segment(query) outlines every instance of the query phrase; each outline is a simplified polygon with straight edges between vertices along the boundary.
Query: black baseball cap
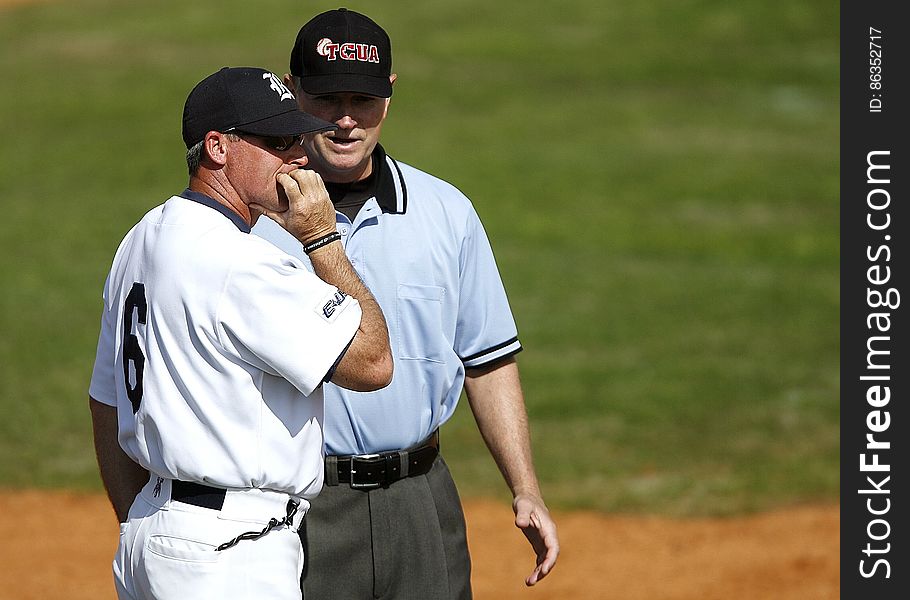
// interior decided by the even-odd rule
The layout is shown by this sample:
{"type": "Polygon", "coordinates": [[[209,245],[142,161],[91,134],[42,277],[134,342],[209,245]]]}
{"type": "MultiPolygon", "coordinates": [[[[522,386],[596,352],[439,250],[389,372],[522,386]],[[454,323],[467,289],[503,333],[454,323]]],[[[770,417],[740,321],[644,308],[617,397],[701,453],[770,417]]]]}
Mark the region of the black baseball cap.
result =
{"type": "Polygon", "coordinates": [[[290,73],[299,77],[304,91],[311,94],[322,94],[340,92],[353,92],[387,98],[392,95],[392,86],[389,79],[391,72],[391,42],[385,31],[369,17],[343,7],[317,15],[302,27],[298,33],[290,58],[290,73]]]}
{"type": "Polygon", "coordinates": [[[234,131],[264,136],[289,136],[337,129],[337,126],[300,110],[293,94],[274,73],[256,67],[224,67],[197,84],[190,93],[184,106],[182,132],[187,149],[201,141],[209,131],[229,132],[234,131]]]}

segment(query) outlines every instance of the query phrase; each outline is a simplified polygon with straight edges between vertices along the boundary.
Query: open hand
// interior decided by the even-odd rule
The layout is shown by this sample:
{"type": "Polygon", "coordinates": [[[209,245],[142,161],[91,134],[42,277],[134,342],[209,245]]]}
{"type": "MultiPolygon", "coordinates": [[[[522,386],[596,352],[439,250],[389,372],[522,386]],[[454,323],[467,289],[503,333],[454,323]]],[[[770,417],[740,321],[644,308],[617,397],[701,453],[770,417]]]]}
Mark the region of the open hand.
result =
{"type": "Polygon", "coordinates": [[[526,585],[532,586],[545,577],[551,571],[555,564],[559,553],[559,543],[555,524],[541,498],[529,495],[517,495],[513,502],[513,510],[515,514],[515,526],[522,530],[534,550],[536,557],[536,567],[525,581],[526,585]]]}

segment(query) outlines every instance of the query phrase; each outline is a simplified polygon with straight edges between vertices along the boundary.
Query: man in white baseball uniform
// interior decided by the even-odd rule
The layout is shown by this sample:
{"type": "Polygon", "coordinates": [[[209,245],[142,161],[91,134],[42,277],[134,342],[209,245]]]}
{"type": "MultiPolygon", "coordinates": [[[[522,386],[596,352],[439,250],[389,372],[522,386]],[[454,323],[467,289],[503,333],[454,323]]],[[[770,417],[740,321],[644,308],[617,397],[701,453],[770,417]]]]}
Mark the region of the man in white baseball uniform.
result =
{"type": "Polygon", "coordinates": [[[122,527],[114,565],[115,585],[120,599],[300,598],[299,579],[304,558],[297,530],[312,498],[323,486],[323,383],[329,381],[353,390],[368,391],[384,387],[391,380],[392,364],[386,323],[377,303],[347,260],[335,228],[335,213],[319,175],[302,169],[307,160],[300,139],[335,127],[298,109],[295,97],[273,73],[257,68],[224,68],[201,81],[188,96],[182,118],[190,177],[189,188],[148,212],[121,242],[105,285],[100,337],[89,393],[100,472],[122,527]],[[315,275],[303,263],[248,232],[264,210],[304,246],[315,275]]]}

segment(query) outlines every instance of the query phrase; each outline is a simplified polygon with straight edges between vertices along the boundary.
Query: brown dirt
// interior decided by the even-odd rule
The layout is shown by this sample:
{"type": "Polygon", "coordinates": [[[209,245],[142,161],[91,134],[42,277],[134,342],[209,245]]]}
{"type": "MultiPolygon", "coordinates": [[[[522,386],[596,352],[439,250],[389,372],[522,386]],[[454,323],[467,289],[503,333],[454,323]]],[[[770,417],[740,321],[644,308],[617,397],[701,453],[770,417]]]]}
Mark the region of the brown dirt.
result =
{"type": "MultiPolygon", "coordinates": [[[[556,570],[534,588],[526,588],[522,582],[533,566],[530,550],[522,535],[512,527],[510,506],[477,500],[465,502],[474,567],[474,589],[477,600],[540,599],[705,600],[734,598],[738,600],[826,600],[839,597],[839,506],[802,507],[742,518],[681,520],[651,517],[624,517],[578,512],[555,512],[563,548],[556,570]]],[[[61,492],[27,491],[0,491],[0,600],[56,599],[95,600],[114,599],[110,563],[116,546],[117,524],[104,496],[61,492]]]]}

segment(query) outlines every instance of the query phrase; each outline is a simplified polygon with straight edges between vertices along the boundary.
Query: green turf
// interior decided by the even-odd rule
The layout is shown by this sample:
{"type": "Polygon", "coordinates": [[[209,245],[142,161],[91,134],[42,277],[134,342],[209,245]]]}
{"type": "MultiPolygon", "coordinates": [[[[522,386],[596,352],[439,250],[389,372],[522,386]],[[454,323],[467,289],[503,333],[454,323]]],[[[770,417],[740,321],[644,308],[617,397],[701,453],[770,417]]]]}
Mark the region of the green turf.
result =
{"type": "MultiPolygon", "coordinates": [[[[665,0],[640,3],[594,0],[539,3],[430,0],[419,3],[348,3],[384,24],[392,36],[398,81],[383,139],[391,154],[453,182],[473,199],[492,239],[526,350],[519,356],[539,471],[548,501],[557,506],[674,514],[725,514],[837,497],[839,429],[838,238],[839,50],[838,7],[828,2],[665,0]]],[[[258,65],[284,73],[293,36],[307,17],[338,3],[88,1],[0,8],[0,112],[5,118],[0,151],[0,281],[0,485],[98,488],[85,398],[97,332],[101,284],[121,236],[144,212],[186,184],[179,128],[182,103],[194,82],[223,65],[258,65]]],[[[447,457],[465,495],[503,495],[503,485],[463,405],[442,437],[447,457]]]]}

